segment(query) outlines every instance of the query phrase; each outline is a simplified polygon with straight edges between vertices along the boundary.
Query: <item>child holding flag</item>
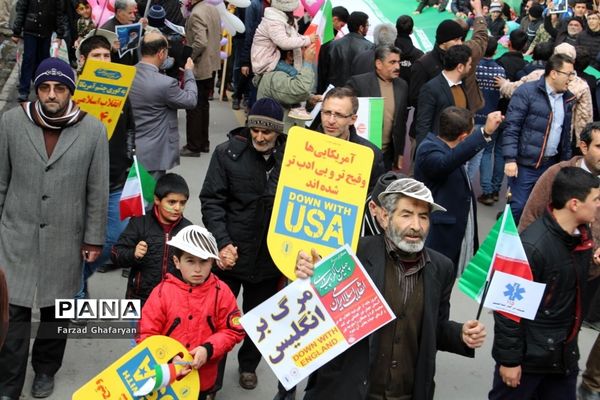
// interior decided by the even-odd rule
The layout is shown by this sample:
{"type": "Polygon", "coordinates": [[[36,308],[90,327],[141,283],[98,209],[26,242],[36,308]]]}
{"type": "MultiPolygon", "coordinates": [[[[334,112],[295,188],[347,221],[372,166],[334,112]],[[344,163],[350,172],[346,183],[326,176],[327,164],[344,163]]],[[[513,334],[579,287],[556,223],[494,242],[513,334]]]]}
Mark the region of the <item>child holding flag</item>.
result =
{"type": "MultiPolygon", "coordinates": [[[[521,319],[519,323],[508,316],[495,312],[495,331],[492,355],[496,362],[492,389],[489,394],[489,399],[523,399],[538,398],[546,400],[575,400],[579,358],[578,335],[583,317],[582,298],[593,250],[593,244],[588,224],[593,221],[600,205],[600,179],[578,167],[565,167],[557,174],[552,186],[550,209],[526,229],[520,236],[530,265],[534,281],[546,284],[546,288],[534,320],[521,319]]],[[[530,295],[525,289],[521,297],[530,295]]],[[[504,296],[511,294],[508,286],[504,296]]]]}
{"type": "MultiPolygon", "coordinates": [[[[182,371],[181,375],[185,376],[193,369],[199,369],[201,388],[199,399],[204,400],[215,398],[212,389],[217,379],[219,360],[244,338],[245,334],[239,322],[240,313],[234,296],[228,286],[218,279],[211,271],[215,261],[219,261],[219,253],[215,239],[209,231],[202,227],[191,225],[183,229],[166,244],[174,248],[172,259],[177,270],[172,273],[167,273],[165,278],[151,293],[142,311],[142,317],[140,321],[138,343],[150,335],[168,335],[182,343],[194,358],[193,362],[182,371]]],[[[175,357],[174,361],[180,361],[180,357],[175,357]]]]}
{"type": "Polygon", "coordinates": [[[184,178],[176,174],[170,173],[164,175],[157,181],[154,193],[154,206],[150,212],[142,216],[131,218],[127,226],[112,249],[112,259],[115,264],[124,267],[131,267],[127,285],[126,298],[133,299],[140,299],[143,305],[153,288],[161,282],[167,273],[174,271],[174,266],[171,253],[166,243],[176,233],[192,223],[182,215],[189,197],[189,188],[184,178]]]}

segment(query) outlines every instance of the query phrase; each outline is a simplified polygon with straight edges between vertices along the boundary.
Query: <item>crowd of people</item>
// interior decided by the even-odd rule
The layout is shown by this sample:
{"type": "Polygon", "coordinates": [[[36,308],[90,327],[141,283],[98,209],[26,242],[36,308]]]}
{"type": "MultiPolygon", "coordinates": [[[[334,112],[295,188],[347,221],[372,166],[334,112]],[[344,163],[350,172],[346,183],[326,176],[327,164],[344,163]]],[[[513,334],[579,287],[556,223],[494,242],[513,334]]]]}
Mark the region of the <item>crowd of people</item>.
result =
{"type": "MultiPolygon", "coordinates": [[[[548,0],[524,0],[517,10],[501,0],[421,0],[414,13],[449,12],[436,29],[434,47],[424,54],[412,41],[415,22],[409,14],[371,28],[368,13],[333,6],[330,41],[307,31],[311,16],[295,17],[299,0],[251,0],[249,8],[229,7],[243,23],[246,31],[233,37],[228,63],[221,62],[222,30],[219,11],[207,1],[152,0],[150,4],[127,0],[114,0],[114,16],[95,27],[87,0],[17,0],[10,19],[10,0],[0,0],[0,29],[11,20],[12,41],[24,43],[17,106],[0,118],[0,280],[5,272],[8,292],[0,290],[0,318],[9,322],[0,326],[0,400],[17,400],[23,390],[29,352],[29,326],[34,305],[40,309],[41,326],[30,353],[35,373],[31,394],[38,399],[51,395],[67,342],[66,336],[52,335],[52,328],[70,323],[55,316],[54,298],[88,298],[88,277],[108,263],[128,269],[126,298],[140,300],[143,306],[136,341],[158,333],[178,339],[194,359],[181,375],[198,368],[203,385],[198,399],[213,400],[222,387],[227,353],[238,343],[239,386],[250,391],[257,387],[261,354],[239,324],[239,317],[278,292],[287,282],[269,254],[267,234],[290,126],[308,124],[314,131],[369,148],[374,153],[357,256],[398,318],[311,374],[304,399],[434,399],[435,354],[439,349],[470,357],[485,341],[488,329],[476,319],[460,323],[450,320],[450,295],[455,282],[479,247],[477,207],[508,201],[535,279],[547,286],[535,319],[518,322],[495,312],[492,356],[496,363],[489,399],[600,400],[600,335],[590,353],[578,388],[578,334],[583,324],[600,328],[600,230],[594,220],[600,216],[600,131],[596,67],[600,67],[600,8],[587,0],[570,0],[563,10],[548,0]],[[88,59],[134,66],[137,72],[113,133],[109,137],[103,124],[72,101],[77,79],[88,59]],[[121,221],[118,206],[134,155],[156,181],[154,200],[144,216],[121,221]],[[209,143],[210,105],[218,76],[220,87],[231,89],[231,108],[245,112],[246,123],[228,133],[225,143],[209,143]],[[183,157],[199,158],[203,152],[211,155],[200,194],[203,228],[183,216],[190,193],[186,180],[171,171],[183,157]],[[383,97],[381,147],[369,142],[357,129],[359,97],[383,97]],[[141,37],[135,31],[122,49],[114,29],[139,21],[141,37]],[[69,62],[50,56],[51,36],[68,44],[69,62]],[[178,127],[177,110],[186,110],[186,126],[178,127]],[[179,129],[185,129],[186,145],[179,145],[179,129]],[[320,106],[315,119],[308,113],[320,106]],[[242,293],[241,311],[235,300],[242,293]]],[[[296,277],[309,278],[320,255],[308,247],[297,254],[296,277]]],[[[275,400],[295,400],[297,391],[274,387],[275,400]]]]}

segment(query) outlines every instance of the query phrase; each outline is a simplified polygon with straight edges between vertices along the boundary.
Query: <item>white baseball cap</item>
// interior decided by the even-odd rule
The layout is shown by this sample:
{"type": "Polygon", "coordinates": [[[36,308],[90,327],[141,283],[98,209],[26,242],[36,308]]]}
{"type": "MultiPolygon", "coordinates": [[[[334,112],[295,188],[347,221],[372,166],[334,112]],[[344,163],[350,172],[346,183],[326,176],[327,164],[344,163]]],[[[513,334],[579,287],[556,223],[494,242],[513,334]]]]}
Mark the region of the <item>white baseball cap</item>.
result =
{"type": "Polygon", "coordinates": [[[382,203],[384,197],[391,194],[402,194],[409,197],[429,203],[432,207],[432,211],[447,211],[445,208],[437,204],[433,200],[432,192],[421,182],[411,178],[403,178],[394,181],[388,185],[386,189],[377,196],[382,203]]]}
{"type": "Polygon", "coordinates": [[[219,253],[215,239],[211,233],[206,228],[195,225],[191,225],[184,228],[173,237],[167,244],[177,248],[205,260],[211,258],[219,260],[219,253]]]}

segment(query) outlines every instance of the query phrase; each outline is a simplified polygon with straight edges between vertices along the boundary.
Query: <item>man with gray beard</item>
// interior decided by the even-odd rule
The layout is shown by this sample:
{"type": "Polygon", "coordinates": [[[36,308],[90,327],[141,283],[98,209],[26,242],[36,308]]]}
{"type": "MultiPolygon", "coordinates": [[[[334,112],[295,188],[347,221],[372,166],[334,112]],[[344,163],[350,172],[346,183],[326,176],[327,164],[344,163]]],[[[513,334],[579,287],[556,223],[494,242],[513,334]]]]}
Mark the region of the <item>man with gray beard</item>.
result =
{"type": "MultiPolygon", "coordinates": [[[[431,191],[421,182],[407,177],[393,181],[378,197],[384,209],[383,234],[361,238],[358,245],[357,256],[393,311],[397,318],[377,331],[368,336],[312,374],[306,388],[305,400],[332,398],[343,398],[347,400],[371,400],[396,399],[431,400],[434,396],[435,355],[438,350],[451,352],[470,357],[474,357],[474,350],[483,344],[486,334],[485,327],[475,319],[462,324],[449,320],[450,296],[455,278],[454,265],[450,259],[435,251],[424,247],[430,223],[430,213],[447,210],[433,202],[431,191]]],[[[299,278],[306,278],[312,275],[314,264],[320,259],[314,248],[309,255],[302,251],[297,255],[296,274],[299,278]]]]}

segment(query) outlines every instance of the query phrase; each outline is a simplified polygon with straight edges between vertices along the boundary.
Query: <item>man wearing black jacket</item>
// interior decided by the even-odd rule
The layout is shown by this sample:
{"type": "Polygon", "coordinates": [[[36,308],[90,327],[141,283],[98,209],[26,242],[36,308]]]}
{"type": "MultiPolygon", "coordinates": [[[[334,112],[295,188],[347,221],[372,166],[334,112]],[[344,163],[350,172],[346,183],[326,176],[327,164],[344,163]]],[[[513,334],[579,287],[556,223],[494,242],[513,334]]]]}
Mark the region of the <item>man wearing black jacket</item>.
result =
{"type": "Polygon", "coordinates": [[[517,73],[525,67],[527,63],[524,59],[523,54],[526,48],[528,38],[526,33],[522,29],[517,29],[510,33],[509,38],[509,51],[504,54],[495,61],[505,69],[507,79],[513,82],[517,80],[517,73]]]}
{"type": "MultiPolygon", "coordinates": [[[[322,45],[319,52],[318,63],[318,72],[317,93],[324,93],[328,86],[329,62],[329,49],[333,41],[331,41],[322,45]]],[[[339,6],[332,8],[332,18],[334,39],[337,36],[339,31],[348,23],[349,15],[348,10],[344,7],[339,6]]]]}
{"type": "Polygon", "coordinates": [[[327,76],[327,84],[331,84],[336,87],[344,85],[351,76],[351,64],[357,54],[375,47],[372,43],[365,38],[369,29],[368,15],[360,11],[356,11],[351,14],[348,20],[348,28],[350,33],[338,40],[332,42],[329,48],[329,53],[328,62],[330,67],[327,76]]]}
{"type": "Polygon", "coordinates": [[[12,40],[16,43],[23,39],[24,47],[23,61],[21,67],[18,89],[18,102],[27,101],[29,94],[31,82],[34,72],[42,60],[49,57],[52,33],[56,32],[56,40],[59,44],[65,34],[66,27],[65,4],[63,0],[17,0],[12,40]]]}
{"type": "MultiPolygon", "coordinates": [[[[220,266],[212,271],[227,284],[236,298],[243,286],[243,311],[247,312],[262,303],[277,292],[283,276],[276,266],[267,248],[266,238],[272,210],[278,174],[287,138],[283,133],[283,109],[274,99],[262,98],[255,103],[251,110],[245,127],[237,128],[229,133],[229,140],[217,146],[212,156],[200,194],[202,216],[205,227],[214,235],[220,250],[220,266]]],[[[248,336],[238,352],[239,372],[239,383],[242,388],[252,391],[258,384],[256,369],[261,359],[261,354],[248,336]]],[[[222,373],[215,386],[219,389],[222,384],[222,373]]],[[[221,368],[225,369],[223,360],[221,368]]]]}
{"type": "Polygon", "coordinates": [[[396,22],[397,36],[395,42],[395,46],[399,48],[401,52],[400,75],[410,86],[411,67],[418,59],[424,55],[423,51],[415,47],[410,36],[413,32],[414,24],[413,18],[407,15],[403,15],[398,18],[396,22]]]}
{"type": "MultiPolygon", "coordinates": [[[[358,245],[357,256],[372,280],[394,312],[399,318],[357,342],[354,346],[327,363],[310,376],[306,389],[305,400],[341,399],[348,400],[391,399],[433,400],[435,388],[434,382],[436,354],[438,350],[451,352],[468,357],[474,357],[474,350],[483,344],[486,334],[485,327],[475,319],[462,324],[449,319],[450,309],[450,296],[455,279],[454,266],[448,258],[424,246],[432,213],[446,210],[433,202],[433,195],[423,183],[410,178],[393,181],[378,197],[384,209],[383,223],[384,232],[378,235],[361,238],[358,245]]],[[[296,274],[300,279],[312,275],[313,265],[319,257],[313,248],[310,255],[303,251],[299,252],[296,264],[296,274]]]]}
{"type": "Polygon", "coordinates": [[[401,169],[405,142],[408,86],[404,80],[399,77],[401,56],[399,49],[392,45],[377,46],[374,52],[375,57],[374,66],[375,71],[353,76],[347,83],[356,93],[360,97],[383,97],[384,104],[382,148],[385,170],[401,169]]]}
{"type": "Polygon", "coordinates": [[[600,13],[596,11],[586,17],[588,25],[586,29],[580,33],[577,37],[576,45],[586,47],[589,51],[592,57],[592,66],[600,70],[600,62],[598,62],[596,58],[599,53],[600,55],[600,13]]]}
{"type": "Polygon", "coordinates": [[[494,312],[495,331],[492,355],[497,363],[494,375],[493,386],[488,399],[523,399],[536,397],[546,400],[575,400],[578,371],[578,335],[584,315],[581,303],[593,250],[593,243],[588,224],[594,221],[600,202],[600,182],[598,178],[578,167],[565,167],[557,174],[552,186],[550,210],[523,231],[521,240],[530,265],[534,281],[546,284],[544,294],[535,318],[531,320],[521,319],[520,323],[494,312]]]}

